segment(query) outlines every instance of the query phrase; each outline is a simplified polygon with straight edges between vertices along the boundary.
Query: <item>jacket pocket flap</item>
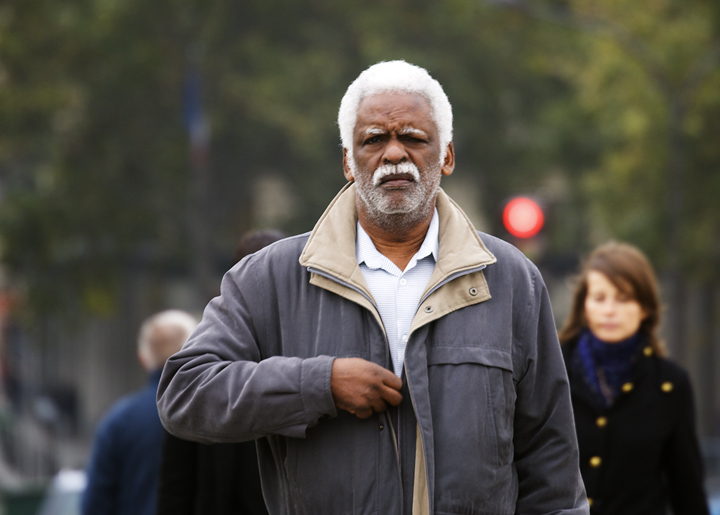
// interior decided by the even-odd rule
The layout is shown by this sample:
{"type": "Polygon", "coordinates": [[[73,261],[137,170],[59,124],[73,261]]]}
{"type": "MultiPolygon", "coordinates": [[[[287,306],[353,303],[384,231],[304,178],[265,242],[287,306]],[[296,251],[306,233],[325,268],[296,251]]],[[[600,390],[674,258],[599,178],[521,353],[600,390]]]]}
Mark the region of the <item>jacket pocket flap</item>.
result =
{"type": "Polygon", "coordinates": [[[453,364],[457,364],[472,363],[501,368],[512,372],[512,358],[510,354],[502,350],[476,347],[437,346],[430,349],[428,353],[428,365],[453,364]]]}

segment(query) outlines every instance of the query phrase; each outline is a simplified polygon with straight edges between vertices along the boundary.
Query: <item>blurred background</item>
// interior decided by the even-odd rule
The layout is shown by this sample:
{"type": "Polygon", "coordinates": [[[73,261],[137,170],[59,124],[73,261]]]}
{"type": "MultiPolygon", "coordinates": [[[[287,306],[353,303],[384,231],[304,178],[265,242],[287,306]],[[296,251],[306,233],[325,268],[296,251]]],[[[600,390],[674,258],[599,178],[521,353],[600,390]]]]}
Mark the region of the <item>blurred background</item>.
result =
{"type": "Polygon", "coordinates": [[[630,242],[645,250],[661,276],[666,309],[663,331],[671,356],[691,372],[711,491],[720,469],[720,241],[720,3],[714,0],[394,0],[351,2],[344,0],[154,0],[2,0],[0,14],[0,491],[42,490],[61,469],[83,469],[96,423],[116,399],[146,383],[135,356],[136,333],[142,319],[161,309],[178,308],[198,312],[217,291],[239,237],[249,229],[273,227],[292,234],[308,231],[344,182],[336,115],[344,90],[363,69],[377,61],[401,58],[426,68],[443,85],[454,107],[457,168],[442,184],[479,228],[515,243],[540,266],[550,290],[558,324],[567,312],[573,277],[583,254],[611,238],[630,242]],[[538,235],[520,239],[503,226],[503,207],[518,194],[535,199],[546,220],[538,235]]]}

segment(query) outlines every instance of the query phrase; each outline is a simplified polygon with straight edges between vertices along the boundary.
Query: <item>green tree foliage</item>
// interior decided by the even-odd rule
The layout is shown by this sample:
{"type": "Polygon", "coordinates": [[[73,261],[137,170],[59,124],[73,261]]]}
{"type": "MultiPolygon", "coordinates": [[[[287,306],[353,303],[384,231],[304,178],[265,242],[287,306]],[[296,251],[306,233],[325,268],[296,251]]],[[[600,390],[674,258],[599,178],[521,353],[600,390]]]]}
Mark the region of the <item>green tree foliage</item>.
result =
{"type": "MultiPolygon", "coordinates": [[[[548,233],[550,251],[575,252],[603,236],[635,240],[657,255],[662,249],[668,114],[666,86],[659,87],[653,70],[660,69],[676,87],[717,37],[717,10],[711,2],[617,1],[535,4],[548,9],[562,8],[563,15],[583,26],[583,31],[482,1],[373,0],[361,4],[345,1],[227,0],[159,0],[155,2],[104,0],[6,0],[0,8],[0,172],[2,176],[0,231],[4,261],[25,287],[34,313],[52,312],[71,304],[100,314],[114,311],[125,272],[131,268],[188,273],[193,258],[188,237],[191,179],[187,137],[182,118],[182,89],[190,54],[199,59],[211,136],[209,231],[218,255],[227,255],[238,235],[251,226],[252,184],[267,172],[284,176],[300,199],[298,216],[282,228],[289,232],[308,231],[343,181],[335,116],[344,90],[363,68],[380,60],[402,58],[425,67],[445,86],[455,110],[456,175],[476,183],[493,229],[498,233],[498,210],[508,195],[537,191],[554,203],[548,233]],[[651,68],[626,46],[625,36],[649,49],[651,68]]],[[[710,190],[695,182],[717,185],[718,150],[710,135],[720,126],[717,64],[713,62],[690,94],[682,131],[687,141],[688,197],[686,219],[700,221],[688,228],[689,256],[706,256],[704,234],[717,231],[717,208],[710,190]]]]}
{"type": "Polygon", "coordinates": [[[710,128],[720,113],[720,19],[717,3],[704,1],[684,2],[669,0],[604,0],[596,2],[571,1],[567,11],[552,18],[575,34],[579,51],[563,54],[546,65],[574,88],[573,101],[567,111],[590,125],[587,148],[594,148],[594,157],[578,164],[581,178],[580,192],[588,201],[589,225],[595,242],[614,237],[634,242],[642,247],[660,264],[668,263],[677,251],[680,267],[706,274],[718,258],[717,247],[720,234],[720,215],[717,202],[710,200],[720,189],[718,164],[716,135],[710,128]],[[675,239],[673,229],[680,235],[675,239]]]}

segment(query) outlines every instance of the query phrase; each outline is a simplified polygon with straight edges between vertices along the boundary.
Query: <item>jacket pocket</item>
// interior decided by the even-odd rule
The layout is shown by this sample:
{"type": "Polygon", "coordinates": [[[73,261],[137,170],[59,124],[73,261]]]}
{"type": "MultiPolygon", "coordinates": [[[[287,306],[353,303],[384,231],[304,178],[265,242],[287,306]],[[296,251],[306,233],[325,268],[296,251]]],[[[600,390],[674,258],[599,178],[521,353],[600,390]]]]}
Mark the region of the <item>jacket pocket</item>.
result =
{"type": "Polygon", "coordinates": [[[515,392],[512,376],[512,356],[508,353],[497,349],[467,346],[434,346],[428,350],[428,370],[433,423],[436,477],[435,507],[438,512],[472,514],[478,513],[513,514],[517,493],[517,481],[513,467],[513,427],[515,392]]]}
{"type": "Polygon", "coordinates": [[[370,515],[378,512],[377,501],[378,485],[390,483],[389,479],[377,477],[376,471],[378,458],[379,434],[387,434],[378,430],[378,416],[362,420],[347,412],[340,411],[337,418],[331,419],[309,429],[305,438],[285,438],[287,451],[284,461],[285,475],[288,481],[289,513],[293,515],[370,515]]]}

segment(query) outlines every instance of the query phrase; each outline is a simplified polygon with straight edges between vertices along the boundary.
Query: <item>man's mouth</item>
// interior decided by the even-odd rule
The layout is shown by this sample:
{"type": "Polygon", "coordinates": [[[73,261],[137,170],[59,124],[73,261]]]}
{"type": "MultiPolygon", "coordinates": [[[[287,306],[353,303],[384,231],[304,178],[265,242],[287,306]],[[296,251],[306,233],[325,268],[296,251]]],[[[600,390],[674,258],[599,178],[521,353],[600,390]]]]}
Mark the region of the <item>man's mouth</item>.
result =
{"type": "Polygon", "coordinates": [[[414,175],[407,173],[401,173],[395,174],[388,175],[380,179],[380,186],[386,188],[398,188],[405,187],[416,181],[413,176],[414,175]]]}

